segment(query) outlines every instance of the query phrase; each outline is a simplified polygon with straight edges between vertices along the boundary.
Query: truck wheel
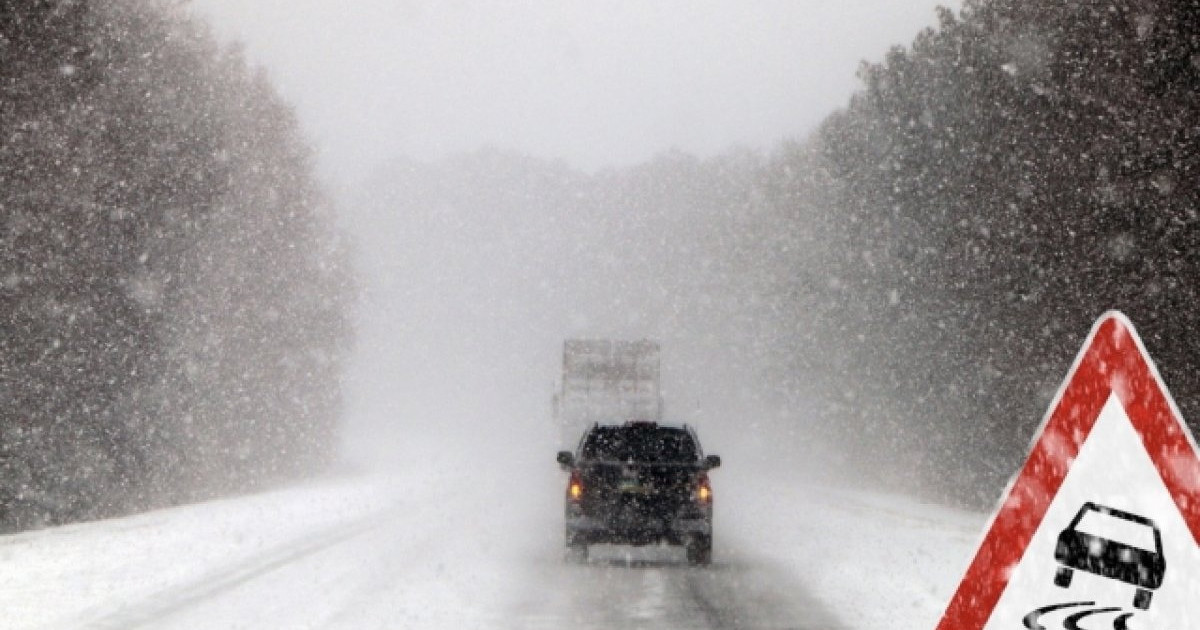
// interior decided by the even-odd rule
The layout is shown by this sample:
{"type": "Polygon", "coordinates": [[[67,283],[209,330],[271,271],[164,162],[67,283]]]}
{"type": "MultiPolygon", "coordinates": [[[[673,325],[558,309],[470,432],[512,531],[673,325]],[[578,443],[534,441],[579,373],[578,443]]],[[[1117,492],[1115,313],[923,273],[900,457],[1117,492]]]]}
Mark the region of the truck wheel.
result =
{"type": "Polygon", "coordinates": [[[1069,587],[1073,576],[1073,571],[1071,568],[1063,567],[1059,567],[1056,572],[1054,579],[1054,584],[1060,587],[1065,588],[1069,587]]]}
{"type": "Polygon", "coordinates": [[[708,565],[711,563],[712,551],[712,544],[710,536],[694,536],[689,539],[685,546],[688,564],[696,566],[708,565]]]}
{"type": "Polygon", "coordinates": [[[1136,591],[1133,603],[1134,607],[1143,610],[1147,610],[1151,604],[1152,592],[1144,589],[1138,589],[1136,591]]]}

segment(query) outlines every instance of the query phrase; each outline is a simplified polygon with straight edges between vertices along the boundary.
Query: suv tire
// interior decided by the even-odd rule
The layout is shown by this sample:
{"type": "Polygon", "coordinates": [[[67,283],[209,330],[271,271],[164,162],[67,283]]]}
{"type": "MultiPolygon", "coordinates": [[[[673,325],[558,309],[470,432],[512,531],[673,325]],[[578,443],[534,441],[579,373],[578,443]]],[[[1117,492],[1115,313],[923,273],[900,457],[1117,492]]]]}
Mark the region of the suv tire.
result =
{"type": "Polygon", "coordinates": [[[688,564],[696,566],[702,566],[711,564],[712,552],[712,545],[711,536],[693,536],[686,542],[685,546],[688,564]]]}
{"type": "Polygon", "coordinates": [[[564,556],[566,561],[570,563],[581,564],[586,562],[588,557],[588,545],[575,539],[574,537],[568,534],[566,541],[565,553],[564,556]]]}

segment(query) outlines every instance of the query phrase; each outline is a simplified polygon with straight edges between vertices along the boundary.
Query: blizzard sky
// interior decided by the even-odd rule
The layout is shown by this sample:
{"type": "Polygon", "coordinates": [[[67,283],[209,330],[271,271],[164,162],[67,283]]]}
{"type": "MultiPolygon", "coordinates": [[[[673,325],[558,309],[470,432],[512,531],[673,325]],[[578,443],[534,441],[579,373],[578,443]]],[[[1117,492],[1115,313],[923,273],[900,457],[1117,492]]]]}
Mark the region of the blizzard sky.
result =
{"type": "MultiPolygon", "coordinates": [[[[428,459],[430,452],[459,453],[464,442],[456,427],[470,427],[472,441],[527,454],[539,467],[553,460],[549,404],[564,337],[619,337],[661,339],[670,421],[695,423],[707,435],[709,448],[745,462],[776,438],[759,429],[737,450],[744,423],[772,412],[757,405],[763,385],[752,381],[757,369],[738,362],[737,346],[767,322],[740,323],[722,308],[702,264],[668,260],[642,269],[577,269],[576,259],[608,260],[615,248],[647,246],[636,221],[610,220],[629,232],[588,236],[549,209],[491,213],[479,208],[459,208],[482,225],[445,226],[405,199],[379,199],[378,180],[366,184],[388,161],[404,157],[424,161],[490,146],[589,170],[632,165],[674,148],[707,158],[733,146],[768,150],[783,140],[807,135],[859,87],[855,71],[862,59],[876,60],[936,21],[935,0],[527,0],[496,2],[456,0],[192,0],[193,10],[210,21],[223,41],[243,40],[250,62],[261,65],[295,108],[339,202],[338,209],[355,242],[363,299],[358,315],[358,353],[347,369],[347,444],[365,458],[396,461],[397,444],[414,444],[412,436],[443,433],[450,446],[412,446],[412,458],[428,459]],[[500,233],[526,235],[511,248],[526,255],[497,258],[482,242],[500,233]],[[569,259],[544,243],[580,243],[569,259]],[[690,328],[676,322],[677,308],[696,315],[690,328]],[[573,275],[550,274],[552,268],[576,269],[573,275]]],[[[778,421],[780,433],[794,425],[790,415],[778,421]]]]}
{"type": "Polygon", "coordinates": [[[492,2],[460,0],[191,0],[195,11],[212,23],[222,40],[242,40],[252,61],[265,67],[281,91],[296,107],[308,134],[318,147],[323,171],[344,186],[367,176],[377,163],[399,155],[425,160],[485,146],[513,149],[538,157],[560,159],[583,169],[628,165],[673,148],[707,156],[732,146],[768,149],[783,138],[804,136],[859,87],[855,74],[860,60],[879,60],[892,44],[908,44],[920,29],[934,23],[937,3],[958,8],[960,1],[912,0],[527,0],[492,2]]]}

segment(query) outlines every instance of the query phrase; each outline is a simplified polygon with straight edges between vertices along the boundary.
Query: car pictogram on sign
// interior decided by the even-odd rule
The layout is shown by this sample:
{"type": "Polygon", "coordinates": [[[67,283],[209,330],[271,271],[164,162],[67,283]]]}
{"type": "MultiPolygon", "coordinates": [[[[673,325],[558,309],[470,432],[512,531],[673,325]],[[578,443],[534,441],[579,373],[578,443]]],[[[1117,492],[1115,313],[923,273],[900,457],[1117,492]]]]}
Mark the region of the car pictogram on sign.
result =
{"type": "Polygon", "coordinates": [[[1080,570],[1127,583],[1137,587],[1133,603],[1134,607],[1144,610],[1149,608],[1153,590],[1160,587],[1164,578],[1166,563],[1163,555],[1160,531],[1153,521],[1142,516],[1089,502],[1083,505],[1067,528],[1059,534],[1054,557],[1059,564],[1053,583],[1064,588],[1069,587],[1075,570],[1080,570]]]}

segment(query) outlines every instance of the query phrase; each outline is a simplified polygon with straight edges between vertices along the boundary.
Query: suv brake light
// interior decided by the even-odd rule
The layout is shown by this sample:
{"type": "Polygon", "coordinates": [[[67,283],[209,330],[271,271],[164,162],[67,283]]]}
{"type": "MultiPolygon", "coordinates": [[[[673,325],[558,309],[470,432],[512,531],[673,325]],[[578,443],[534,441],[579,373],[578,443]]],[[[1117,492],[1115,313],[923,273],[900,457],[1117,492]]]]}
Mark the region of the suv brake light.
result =
{"type": "Polygon", "coordinates": [[[712,498],[712,492],[710,482],[707,474],[701,474],[698,479],[698,482],[695,497],[698,503],[703,504],[707,504],[711,502],[712,498]]]}
{"type": "Polygon", "coordinates": [[[579,502],[581,499],[583,491],[583,485],[578,471],[572,470],[567,491],[568,499],[573,502],[579,502]]]}

